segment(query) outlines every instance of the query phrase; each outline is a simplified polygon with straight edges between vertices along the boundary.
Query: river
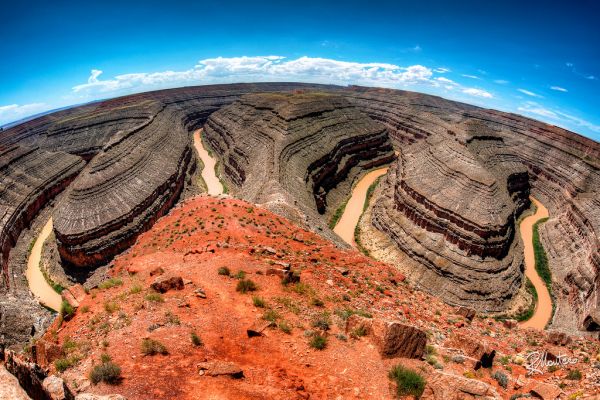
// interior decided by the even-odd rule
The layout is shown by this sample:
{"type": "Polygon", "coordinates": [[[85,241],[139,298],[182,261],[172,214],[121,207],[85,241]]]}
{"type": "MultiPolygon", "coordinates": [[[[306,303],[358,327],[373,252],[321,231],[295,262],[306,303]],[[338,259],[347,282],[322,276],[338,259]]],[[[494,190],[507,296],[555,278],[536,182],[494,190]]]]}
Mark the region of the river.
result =
{"type": "Polygon", "coordinates": [[[535,268],[535,261],[533,243],[533,225],[539,220],[549,216],[548,210],[535,198],[531,197],[531,201],[535,204],[537,208],[536,213],[523,219],[520,225],[520,231],[524,244],[524,260],[526,269],[525,274],[533,284],[538,294],[538,301],[533,316],[529,319],[521,323],[521,327],[543,330],[552,316],[552,301],[548,290],[544,282],[538,274],[535,268]]]}
{"type": "Polygon", "coordinates": [[[44,226],[36,240],[34,245],[31,250],[28,260],[26,275],[31,292],[37,297],[40,303],[56,311],[60,311],[62,301],[62,297],[47,282],[40,268],[41,255],[44,242],[52,232],[53,225],[51,217],[44,226]]]}
{"type": "Polygon", "coordinates": [[[356,243],[354,237],[354,233],[357,225],[362,214],[368,189],[375,180],[381,176],[387,173],[388,167],[371,171],[362,177],[355,187],[353,188],[351,196],[347,203],[343,214],[337,223],[334,228],[334,232],[339,236],[347,243],[356,248],[356,243]]]}
{"type": "Polygon", "coordinates": [[[201,174],[207,186],[208,194],[213,196],[222,194],[224,190],[222,184],[217,176],[215,171],[216,163],[215,159],[211,157],[207,150],[204,147],[201,138],[202,129],[198,129],[193,133],[194,145],[204,165],[204,167],[201,174]]]}

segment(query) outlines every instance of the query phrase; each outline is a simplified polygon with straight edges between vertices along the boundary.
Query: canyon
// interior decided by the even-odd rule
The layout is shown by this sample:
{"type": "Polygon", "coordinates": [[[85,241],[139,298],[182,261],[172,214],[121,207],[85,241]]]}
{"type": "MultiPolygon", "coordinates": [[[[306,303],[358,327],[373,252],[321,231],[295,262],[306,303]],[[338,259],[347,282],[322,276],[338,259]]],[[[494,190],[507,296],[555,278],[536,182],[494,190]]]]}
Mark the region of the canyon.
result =
{"type": "MultiPolygon", "coordinates": [[[[600,282],[600,144],[574,133],[517,115],[463,104],[424,94],[389,89],[284,83],[198,86],[137,94],[58,111],[9,128],[0,133],[0,263],[2,267],[0,338],[5,347],[27,343],[32,336],[39,337],[54,320],[54,315],[39,305],[30,292],[25,277],[30,247],[50,216],[53,221],[52,239],[65,274],[93,289],[109,274],[120,254],[128,254],[141,236],[189,199],[204,192],[214,196],[224,193],[284,218],[299,229],[310,231],[346,252],[354,245],[374,258],[392,265],[413,287],[454,307],[467,307],[483,315],[512,316],[530,305],[525,283],[524,238],[518,225],[531,209],[530,195],[547,207],[550,218],[538,229],[552,275],[552,300],[555,306],[547,329],[572,334],[597,335],[600,330],[600,302],[597,287],[600,282]],[[328,225],[343,204],[355,211],[342,236],[328,225]],[[362,218],[364,198],[377,170],[385,173],[374,187],[362,218]],[[350,193],[360,185],[362,193],[355,202],[350,193]]],[[[344,267],[335,260],[330,267],[344,267]]]]}

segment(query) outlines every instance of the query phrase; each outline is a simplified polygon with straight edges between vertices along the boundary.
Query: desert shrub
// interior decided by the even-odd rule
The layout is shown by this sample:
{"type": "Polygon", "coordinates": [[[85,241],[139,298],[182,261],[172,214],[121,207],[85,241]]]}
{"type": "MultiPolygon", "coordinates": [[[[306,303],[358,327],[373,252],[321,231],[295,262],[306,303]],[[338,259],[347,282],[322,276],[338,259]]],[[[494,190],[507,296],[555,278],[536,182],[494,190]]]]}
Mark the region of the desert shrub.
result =
{"type": "Polygon", "coordinates": [[[267,321],[274,323],[280,318],[280,316],[278,312],[272,309],[269,309],[264,313],[262,318],[267,321]]]}
{"type": "Polygon", "coordinates": [[[63,317],[63,318],[67,318],[71,316],[75,313],[75,310],[73,306],[65,300],[63,300],[61,304],[61,308],[60,312],[63,317]]]}
{"type": "Polygon", "coordinates": [[[226,276],[230,276],[230,272],[231,273],[229,268],[224,266],[225,267],[220,267],[218,270],[218,274],[221,275],[226,276]]]}
{"type": "Polygon", "coordinates": [[[121,286],[124,282],[119,278],[111,278],[101,283],[98,287],[101,289],[109,289],[117,286],[121,286]]]}
{"type": "Polygon", "coordinates": [[[108,354],[105,353],[101,354],[101,362],[104,363],[108,362],[112,360],[111,356],[108,354]]]}
{"type": "Polygon", "coordinates": [[[80,309],[82,313],[86,313],[89,312],[89,306],[87,305],[85,305],[80,308],[80,309]]]}
{"type": "Polygon", "coordinates": [[[253,296],[252,301],[253,299],[253,304],[255,307],[264,308],[266,307],[266,303],[265,300],[258,296],[253,296]]]}
{"type": "Polygon", "coordinates": [[[329,330],[330,328],[330,321],[329,314],[325,312],[324,312],[315,317],[311,323],[311,326],[318,329],[325,331],[329,330]]]}
{"type": "Polygon", "coordinates": [[[145,298],[147,301],[156,302],[164,302],[164,298],[163,297],[160,293],[153,292],[146,295],[145,298]]]}
{"type": "Polygon", "coordinates": [[[244,294],[248,292],[257,290],[257,286],[252,280],[246,279],[241,279],[238,283],[236,287],[236,291],[237,291],[244,294]]]}
{"type": "Polygon", "coordinates": [[[357,338],[363,337],[367,335],[368,331],[366,327],[364,325],[360,325],[352,331],[351,336],[356,339],[357,338]]]}
{"type": "Polygon", "coordinates": [[[78,362],[78,358],[76,357],[67,357],[63,358],[60,358],[56,360],[55,359],[54,365],[57,371],[62,372],[63,372],[74,365],[78,362]]]}
{"type": "Polygon", "coordinates": [[[494,379],[495,379],[502,388],[507,389],[509,380],[507,376],[507,375],[500,371],[496,371],[490,376],[494,379]]]}
{"type": "Polygon", "coordinates": [[[424,378],[417,372],[411,369],[403,367],[402,365],[396,365],[389,371],[388,377],[396,383],[398,396],[406,396],[411,395],[419,399],[424,390],[426,382],[424,378]]]}
{"type": "Polygon", "coordinates": [[[284,333],[289,334],[290,334],[292,330],[292,327],[287,321],[283,320],[278,323],[279,330],[280,328],[284,333]]]}
{"type": "Polygon", "coordinates": [[[582,378],[582,374],[580,370],[576,369],[572,370],[569,370],[567,374],[566,378],[570,380],[581,380],[582,378]]]}
{"type": "Polygon", "coordinates": [[[109,301],[104,303],[104,308],[106,312],[110,314],[120,309],[119,305],[115,302],[113,301],[109,301]]]}
{"type": "Polygon", "coordinates": [[[142,290],[142,289],[141,285],[137,284],[133,286],[132,286],[129,292],[131,294],[136,294],[141,292],[142,290]]]}
{"type": "Polygon", "coordinates": [[[165,314],[166,323],[172,325],[180,325],[180,320],[178,316],[174,314],[170,311],[167,311],[165,314]]]}
{"type": "Polygon", "coordinates": [[[317,334],[312,337],[309,343],[310,347],[311,347],[318,350],[322,350],[326,348],[328,342],[327,337],[317,334]]]}
{"type": "Polygon", "coordinates": [[[312,297],[310,304],[317,307],[322,307],[324,306],[324,302],[320,299],[315,297],[313,299],[312,297]]]}
{"type": "Polygon", "coordinates": [[[92,383],[96,384],[100,382],[105,382],[111,384],[115,384],[119,382],[121,378],[121,369],[118,365],[111,361],[107,361],[93,367],[92,371],[90,373],[90,379],[92,383]]]}
{"type": "Polygon", "coordinates": [[[234,278],[242,280],[243,279],[246,277],[246,272],[242,270],[239,270],[234,276],[234,278]]]}
{"type": "Polygon", "coordinates": [[[156,340],[152,339],[143,339],[141,349],[142,347],[142,353],[145,355],[168,354],[167,348],[160,342],[156,340]]]}
{"type": "Polygon", "coordinates": [[[191,336],[191,341],[193,345],[198,347],[203,345],[203,341],[202,340],[196,333],[197,332],[191,332],[190,338],[191,336]]]}

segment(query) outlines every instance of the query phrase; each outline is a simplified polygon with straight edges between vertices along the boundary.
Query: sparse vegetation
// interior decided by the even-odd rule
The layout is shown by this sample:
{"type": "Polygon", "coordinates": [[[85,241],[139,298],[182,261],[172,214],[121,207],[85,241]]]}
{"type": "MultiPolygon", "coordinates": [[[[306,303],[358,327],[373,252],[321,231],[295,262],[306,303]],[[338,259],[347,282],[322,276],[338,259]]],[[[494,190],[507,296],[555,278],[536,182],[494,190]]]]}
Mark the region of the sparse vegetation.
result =
{"type": "Polygon", "coordinates": [[[577,369],[573,369],[568,371],[566,378],[570,380],[580,380],[582,379],[582,375],[581,371],[577,369]]]}
{"type": "Polygon", "coordinates": [[[330,229],[334,229],[337,224],[339,220],[342,216],[349,200],[349,198],[341,204],[335,212],[329,222],[329,227],[330,229]]]}
{"type": "Polygon", "coordinates": [[[389,371],[388,377],[396,383],[398,397],[411,395],[418,399],[422,395],[425,388],[426,381],[419,373],[411,369],[403,367],[402,365],[396,365],[389,371]]]}
{"type": "Polygon", "coordinates": [[[269,309],[264,313],[262,318],[267,321],[274,323],[276,323],[280,316],[278,312],[272,309],[269,309]]]}
{"type": "Polygon", "coordinates": [[[115,363],[111,361],[109,356],[109,361],[103,362],[101,364],[94,366],[89,376],[92,383],[97,384],[100,382],[105,382],[110,384],[114,384],[118,383],[121,379],[121,368],[115,363]]]}
{"type": "Polygon", "coordinates": [[[120,309],[119,304],[113,301],[108,301],[104,303],[104,307],[105,311],[109,314],[111,314],[114,312],[119,310],[120,309]]]}
{"type": "Polygon", "coordinates": [[[191,332],[190,336],[192,344],[197,347],[203,346],[203,342],[201,338],[197,335],[197,333],[193,331],[194,332],[191,332]]]}
{"type": "Polygon", "coordinates": [[[278,328],[282,331],[287,334],[290,334],[292,330],[292,327],[287,321],[283,320],[278,323],[278,328]]]}
{"type": "Polygon", "coordinates": [[[132,286],[129,292],[129,294],[136,294],[141,292],[142,290],[142,289],[141,285],[137,284],[136,284],[132,286]]]}
{"type": "Polygon", "coordinates": [[[221,275],[226,276],[230,276],[231,272],[229,268],[225,266],[218,268],[218,274],[221,275]]]}
{"type": "Polygon", "coordinates": [[[54,365],[57,371],[62,372],[75,365],[79,360],[79,358],[75,356],[71,356],[69,357],[60,358],[56,360],[55,359],[54,365]]]}
{"type": "Polygon", "coordinates": [[[156,302],[164,302],[164,298],[163,297],[160,293],[152,292],[153,293],[148,293],[145,297],[145,298],[147,301],[156,302]]]}
{"type": "Polygon", "coordinates": [[[63,317],[64,318],[68,318],[72,316],[75,312],[75,308],[69,303],[65,300],[63,300],[61,304],[61,308],[60,312],[63,317]]]}
{"type": "Polygon", "coordinates": [[[312,320],[311,325],[314,328],[321,329],[319,330],[326,331],[330,329],[330,320],[329,313],[327,312],[323,312],[318,315],[312,320]]]}
{"type": "Polygon", "coordinates": [[[142,340],[141,350],[144,355],[168,354],[167,348],[160,342],[156,340],[147,338],[142,340]]]}
{"type": "Polygon", "coordinates": [[[351,336],[351,337],[356,339],[362,337],[366,336],[368,332],[366,327],[364,325],[360,325],[352,331],[351,336]]]}
{"type": "Polygon", "coordinates": [[[101,283],[98,287],[101,289],[109,289],[114,287],[123,285],[123,283],[122,279],[118,278],[111,278],[101,283]]]}
{"type": "Polygon", "coordinates": [[[328,341],[327,337],[317,334],[312,337],[309,343],[310,347],[311,347],[318,350],[322,350],[326,348],[328,341]]]}
{"type": "Polygon", "coordinates": [[[248,292],[255,291],[258,289],[256,284],[251,280],[247,279],[241,279],[238,283],[236,287],[236,291],[237,291],[244,294],[248,292]]]}
{"type": "Polygon", "coordinates": [[[258,296],[253,296],[252,300],[254,306],[260,308],[264,308],[266,307],[266,303],[265,300],[258,296]]]}
{"type": "Polygon", "coordinates": [[[525,321],[529,319],[533,316],[538,299],[538,295],[536,290],[532,282],[526,277],[526,288],[530,293],[533,299],[528,308],[515,316],[515,319],[519,321],[525,321]]]}
{"type": "Polygon", "coordinates": [[[496,371],[490,376],[494,379],[495,379],[502,388],[507,389],[509,380],[507,375],[500,371],[496,371]]]}

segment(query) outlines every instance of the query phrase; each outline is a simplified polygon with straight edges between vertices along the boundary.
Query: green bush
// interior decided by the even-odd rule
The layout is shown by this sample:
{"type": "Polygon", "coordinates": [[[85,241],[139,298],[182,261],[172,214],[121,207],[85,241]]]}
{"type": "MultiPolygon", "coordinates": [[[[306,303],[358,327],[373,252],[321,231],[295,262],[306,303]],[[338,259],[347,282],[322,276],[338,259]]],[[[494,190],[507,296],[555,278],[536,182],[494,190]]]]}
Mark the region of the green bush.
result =
{"type": "Polygon", "coordinates": [[[75,311],[74,307],[65,300],[63,300],[61,304],[61,308],[60,312],[63,317],[63,318],[67,318],[71,316],[75,313],[75,311]]]}
{"type": "Polygon", "coordinates": [[[218,270],[218,274],[221,275],[226,276],[230,276],[230,269],[227,267],[220,267],[218,270]]]}
{"type": "Polygon", "coordinates": [[[244,294],[251,291],[255,291],[257,290],[257,286],[252,280],[246,279],[241,279],[238,283],[236,287],[236,291],[237,291],[244,294]]]}
{"type": "Polygon", "coordinates": [[[255,307],[264,308],[266,307],[266,303],[265,300],[258,296],[253,296],[252,301],[253,299],[253,304],[255,307]]]}
{"type": "Polygon", "coordinates": [[[311,326],[318,329],[325,331],[329,330],[330,328],[330,320],[328,312],[324,312],[320,314],[311,322],[311,326]]]}
{"type": "Polygon", "coordinates": [[[191,332],[191,341],[193,345],[198,347],[203,345],[203,341],[202,340],[196,333],[197,332],[191,332]]]}
{"type": "Polygon", "coordinates": [[[569,370],[567,374],[566,378],[570,380],[581,380],[582,378],[582,374],[580,370],[576,369],[574,370],[569,370]]]}
{"type": "Polygon", "coordinates": [[[115,384],[119,382],[121,378],[121,368],[113,362],[109,361],[98,365],[94,366],[90,374],[90,379],[92,383],[96,384],[100,382],[105,382],[111,384],[115,384]]]}
{"type": "Polygon", "coordinates": [[[78,358],[76,357],[64,357],[66,358],[62,358],[55,360],[54,365],[58,372],[63,372],[74,365],[78,362],[78,358]]]}
{"type": "Polygon", "coordinates": [[[424,390],[426,382],[424,378],[417,372],[411,369],[406,368],[401,365],[396,365],[389,371],[388,377],[396,383],[398,396],[404,396],[411,395],[419,399],[424,390]]]}
{"type": "Polygon", "coordinates": [[[507,389],[509,381],[507,375],[500,371],[496,371],[490,376],[494,379],[495,379],[502,388],[507,389]]]}
{"type": "Polygon", "coordinates": [[[164,299],[161,294],[153,292],[148,294],[145,297],[146,300],[154,302],[164,302],[164,299]]]}
{"type": "Polygon", "coordinates": [[[283,320],[278,323],[279,330],[280,328],[284,333],[289,334],[290,334],[292,330],[292,327],[287,321],[283,320]]]}
{"type": "Polygon", "coordinates": [[[101,361],[102,363],[106,363],[112,360],[112,359],[109,354],[104,353],[102,354],[101,355],[101,361]]]}
{"type": "Polygon", "coordinates": [[[320,335],[314,335],[311,339],[309,343],[310,347],[311,347],[318,350],[322,350],[326,348],[328,342],[327,337],[320,335]]]}
{"type": "Polygon", "coordinates": [[[124,282],[119,278],[111,278],[101,283],[98,287],[101,289],[109,289],[117,286],[121,286],[124,282]]]}
{"type": "Polygon", "coordinates": [[[167,348],[160,342],[156,340],[152,339],[143,339],[141,349],[142,347],[142,353],[145,355],[168,354],[167,348]]]}

